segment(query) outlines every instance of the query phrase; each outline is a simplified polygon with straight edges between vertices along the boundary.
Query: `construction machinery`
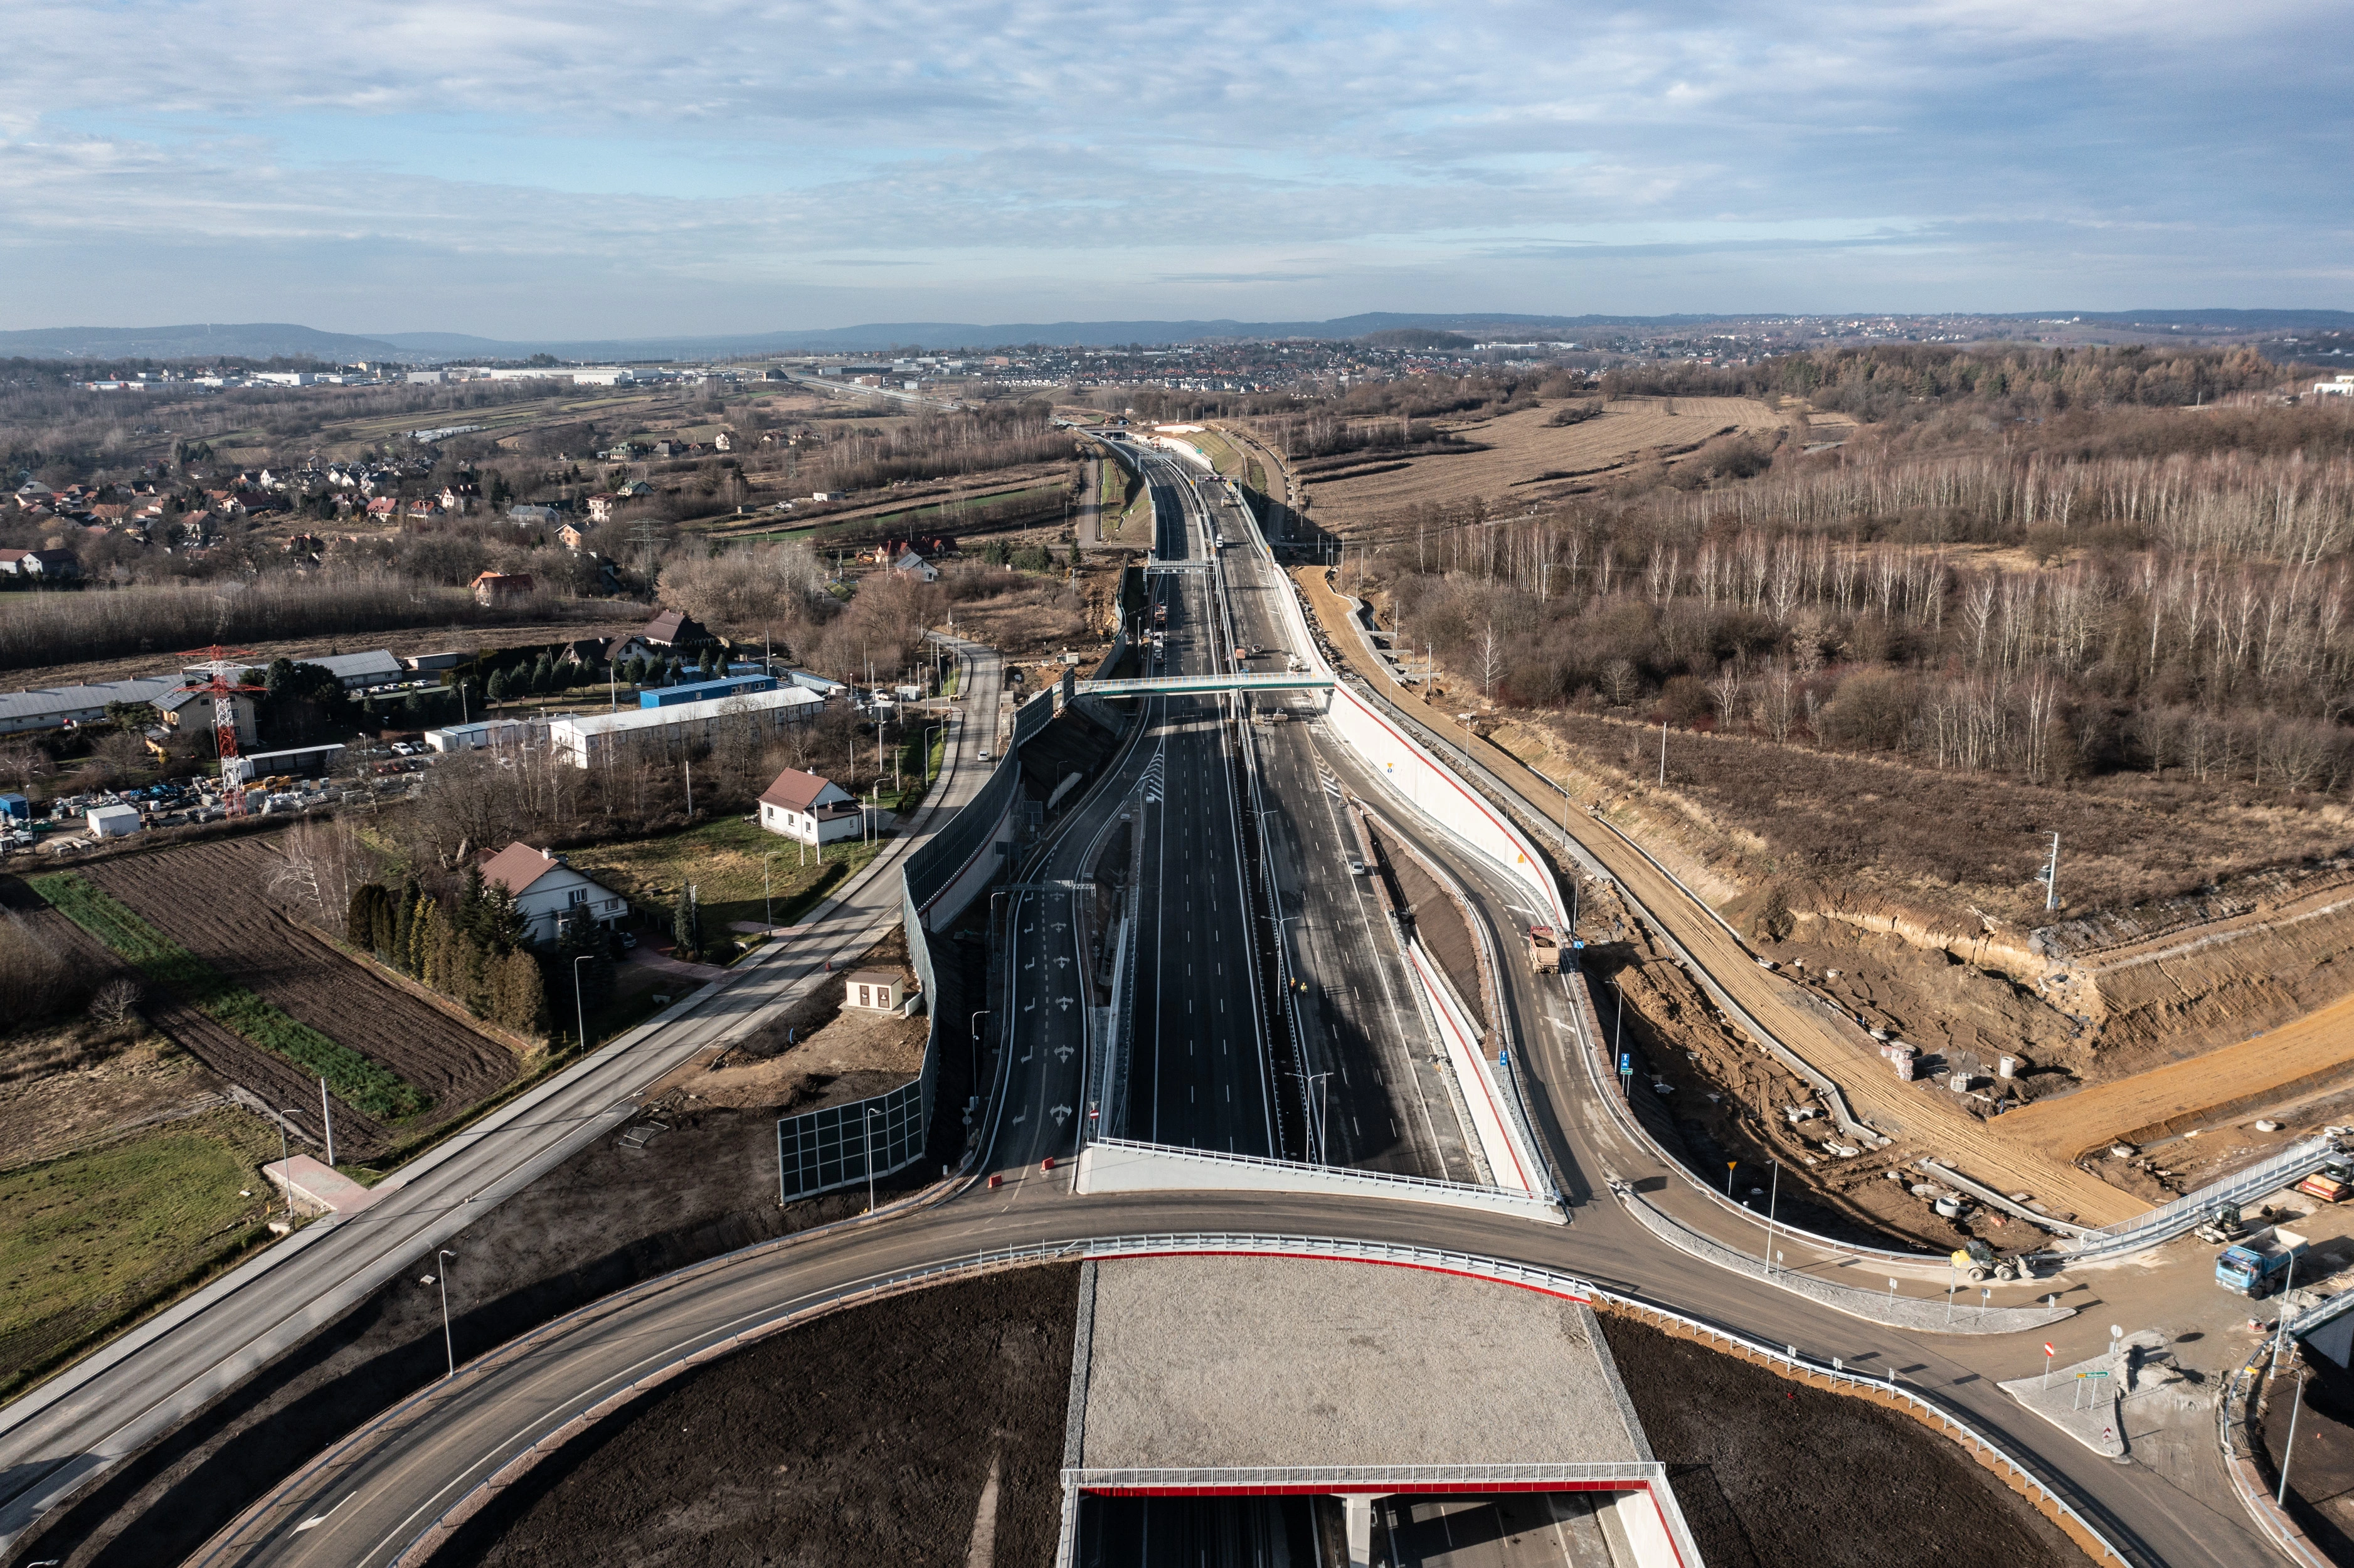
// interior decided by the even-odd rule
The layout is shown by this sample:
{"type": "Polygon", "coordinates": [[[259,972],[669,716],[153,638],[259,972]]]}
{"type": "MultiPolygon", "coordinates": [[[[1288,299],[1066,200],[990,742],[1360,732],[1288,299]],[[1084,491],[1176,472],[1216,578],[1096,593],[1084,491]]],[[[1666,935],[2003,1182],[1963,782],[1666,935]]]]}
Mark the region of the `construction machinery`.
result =
{"type": "Polygon", "coordinates": [[[1528,931],[1527,948],[1532,971],[1538,973],[1558,973],[1561,968],[1562,948],[1559,933],[1550,926],[1533,926],[1528,931]]]}

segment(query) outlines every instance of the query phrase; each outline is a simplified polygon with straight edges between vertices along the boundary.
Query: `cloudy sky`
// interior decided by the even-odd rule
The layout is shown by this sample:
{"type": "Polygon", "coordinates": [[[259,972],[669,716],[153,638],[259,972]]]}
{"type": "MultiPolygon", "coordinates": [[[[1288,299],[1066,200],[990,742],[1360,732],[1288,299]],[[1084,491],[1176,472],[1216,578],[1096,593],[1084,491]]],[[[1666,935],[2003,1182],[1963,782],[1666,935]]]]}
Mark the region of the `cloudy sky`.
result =
{"type": "Polygon", "coordinates": [[[0,328],[273,319],[344,331],[453,330],[506,338],[749,331],[909,320],[997,322],[1155,317],[1322,318],[1363,310],[1590,313],[2354,305],[2354,112],[2343,84],[2354,13],[2342,0],[1957,0],[1316,4],[1085,5],[1056,0],[9,0],[10,84],[0,95],[0,328]]]}

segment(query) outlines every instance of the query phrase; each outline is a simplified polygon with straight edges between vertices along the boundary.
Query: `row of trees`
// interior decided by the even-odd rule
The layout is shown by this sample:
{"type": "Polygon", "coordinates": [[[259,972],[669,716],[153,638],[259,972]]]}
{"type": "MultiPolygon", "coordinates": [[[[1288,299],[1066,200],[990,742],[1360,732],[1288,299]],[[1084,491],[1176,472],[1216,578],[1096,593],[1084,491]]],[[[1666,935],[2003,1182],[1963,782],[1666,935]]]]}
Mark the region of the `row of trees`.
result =
{"type": "Polygon", "coordinates": [[[521,1033],[538,1033],[546,1030],[546,988],[539,959],[525,944],[523,922],[506,889],[485,884],[477,867],[469,865],[454,899],[438,898],[411,877],[396,889],[373,880],[352,890],[345,934],[353,945],[373,953],[379,960],[464,1004],[475,1016],[521,1033]]]}

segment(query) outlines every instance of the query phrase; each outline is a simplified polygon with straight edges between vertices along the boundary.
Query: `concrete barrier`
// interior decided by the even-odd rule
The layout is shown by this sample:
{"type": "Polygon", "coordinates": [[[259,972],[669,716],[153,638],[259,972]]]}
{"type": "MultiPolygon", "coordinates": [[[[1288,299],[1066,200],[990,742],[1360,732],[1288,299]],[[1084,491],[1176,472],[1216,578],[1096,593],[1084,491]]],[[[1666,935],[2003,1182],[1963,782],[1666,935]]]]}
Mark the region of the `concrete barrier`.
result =
{"type": "Polygon", "coordinates": [[[1080,1193],[1179,1191],[1253,1191],[1342,1194],[1476,1210],[1553,1224],[1566,1223],[1560,1208],[1530,1192],[1435,1181],[1341,1167],[1321,1166],[1118,1139],[1097,1139],[1081,1150],[1076,1187],[1080,1193]]]}
{"type": "Polygon", "coordinates": [[[1549,1184],[1542,1165],[1513,1134],[1512,1117],[1485,1058],[1482,1030],[1464,1011],[1438,969],[1417,940],[1406,943],[1409,974],[1436,1023],[1485,1160],[1498,1187],[1528,1194],[1543,1192],[1549,1184]]]}

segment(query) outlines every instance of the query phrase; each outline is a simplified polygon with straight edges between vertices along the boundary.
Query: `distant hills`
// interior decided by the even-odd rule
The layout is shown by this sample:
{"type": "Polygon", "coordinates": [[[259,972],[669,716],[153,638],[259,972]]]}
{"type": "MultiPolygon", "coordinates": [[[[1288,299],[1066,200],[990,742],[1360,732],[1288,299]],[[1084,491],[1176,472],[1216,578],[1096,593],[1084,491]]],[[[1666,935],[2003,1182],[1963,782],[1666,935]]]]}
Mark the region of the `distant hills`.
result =
{"type": "MultiPolygon", "coordinates": [[[[802,353],[870,353],[891,349],[978,348],[1011,344],[1051,346],[1160,346],[1225,339],[1295,337],[1331,341],[1372,337],[1437,341],[1437,334],[1519,337],[1544,334],[1581,334],[1609,327],[1659,328],[1759,319],[1736,315],[1684,314],[1647,316],[1370,313],[1322,321],[1249,322],[1233,320],[1125,321],[991,324],[907,322],[756,334],[579,340],[498,340],[451,333],[334,334],[294,323],[203,323],[141,328],[72,327],[0,332],[0,357],[126,359],[310,357],[335,362],[522,359],[539,352],[573,361],[710,360],[802,353]]],[[[2339,311],[2211,309],[2113,312],[2052,312],[1964,317],[1991,323],[2075,320],[2124,326],[2235,332],[2354,330],[2354,313],[2339,311]]]]}

